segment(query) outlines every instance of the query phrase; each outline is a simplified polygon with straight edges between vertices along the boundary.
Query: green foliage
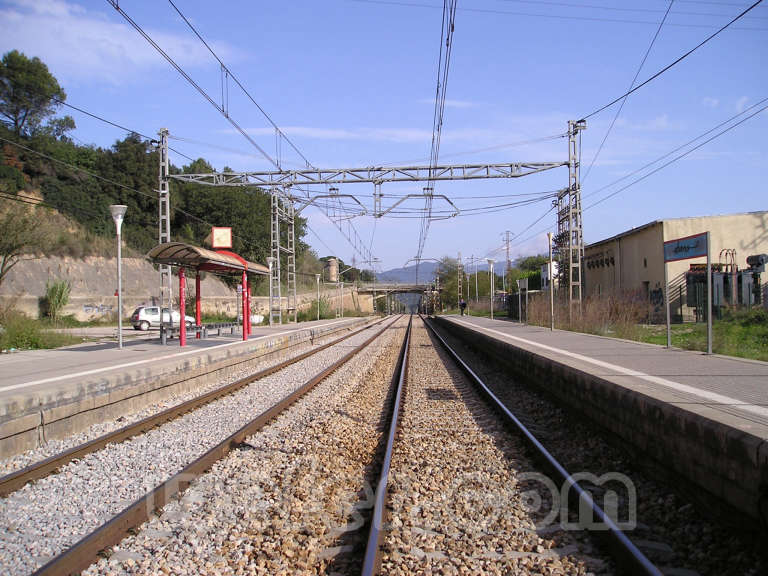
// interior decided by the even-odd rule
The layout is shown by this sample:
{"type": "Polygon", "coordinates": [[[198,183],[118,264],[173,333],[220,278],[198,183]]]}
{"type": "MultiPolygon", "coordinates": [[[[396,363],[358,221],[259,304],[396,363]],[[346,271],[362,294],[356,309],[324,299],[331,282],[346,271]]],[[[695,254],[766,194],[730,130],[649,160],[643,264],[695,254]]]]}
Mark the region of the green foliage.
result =
{"type": "Polygon", "coordinates": [[[69,281],[59,280],[52,283],[46,282],[46,293],[43,299],[43,307],[45,313],[56,325],[63,309],[68,304],[71,291],[71,285],[69,281]]]}
{"type": "Polygon", "coordinates": [[[536,256],[532,256],[520,258],[515,263],[517,268],[524,272],[540,272],[542,266],[548,263],[548,257],[544,255],[538,255],[536,256]]]}
{"type": "Polygon", "coordinates": [[[12,201],[7,201],[0,205],[0,285],[12,268],[22,259],[24,254],[41,251],[47,247],[48,241],[44,230],[36,225],[34,216],[35,210],[23,204],[19,204],[12,201]]]}
{"type": "Polygon", "coordinates": [[[7,165],[0,165],[0,192],[15,194],[18,191],[23,189],[25,185],[25,181],[23,173],[15,167],[7,165]]]}
{"type": "Polygon", "coordinates": [[[44,119],[53,114],[58,104],[54,99],[65,100],[66,94],[45,64],[36,57],[29,59],[22,53],[14,50],[5,54],[0,62],[0,114],[11,127],[16,137],[33,132],[41,126],[44,119]]]}
{"type": "Polygon", "coordinates": [[[42,323],[15,311],[0,313],[0,325],[2,329],[0,333],[0,350],[21,349],[37,349],[56,348],[81,342],[81,339],[68,334],[60,333],[43,329],[42,323]]]}
{"type": "MultiPolygon", "coordinates": [[[[73,233],[67,225],[59,226],[46,250],[78,257],[110,249],[109,244],[98,240],[114,238],[114,226],[109,216],[108,205],[125,204],[128,208],[123,226],[123,239],[129,249],[144,254],[157,244],[158,228],[157,218],[158,154],[154,147],[134,133],[128,135],[108,149],[74,144],[65,134],[74,127],[74,121],[68,116],[42,121],[52,115],[57,105],[55,99],[64,100],[65,94],[42,62],[13,51],[5,55],[0,66],[0,115],[7,119],[0,123],[0,135],[63,163],[56,162],[20,148],[6,145],[0,158],[0,189],[6,192],[16,192],[27,186],[40,189],[46,204],[83,226],[73,233]]],[[[249,260],[264,263],[270,250],[270,196],[258,188],[214,187],[171,181],[171,227],[173,239],[199,245],[210,232],[210,226],[230,226],[233,231],[233,250],[249,260]]],[[[304,259],[313,260],[308,254],[308,245],[302,240],[306,234],[306,219],[297,218],[295,224],[297,267],[301,267],[304,259]]],[[[214,170],[210,163],[200,158],[181,168],[170,166],[171,174],[210,172],[214,170]]],[[[41,249],[33,242],[21,242],[21,252],[26,253],[41,249]]],[[[253,287],[260,292],[266,287],[266,282],[257,280],[253,287]]],[[[0,282],[8,266],[4,260],[0,265],[0,282]]],[[[348,278],[365,277],[362,273],[350,272],[348,278]]],[[[0,208],[13,202],[0,199],[0,208]]],[[[10,262],[17,258],[15,246],[10,262]]]]}
{"type": "MultiPolygon", "coordinates": [[[[321,295],[319,303],[320,313],[320,319],[327,319],[335,317],[335,309],[333,309],[329,298],[324,295],[321,295]]],[[[298,312],[298,321],[301,322],[317,320],[318,301],[314,300],[308,309],[303,309],[298,312]]],[[[344,315],[347,315],[346,310],[344,315]]]]}

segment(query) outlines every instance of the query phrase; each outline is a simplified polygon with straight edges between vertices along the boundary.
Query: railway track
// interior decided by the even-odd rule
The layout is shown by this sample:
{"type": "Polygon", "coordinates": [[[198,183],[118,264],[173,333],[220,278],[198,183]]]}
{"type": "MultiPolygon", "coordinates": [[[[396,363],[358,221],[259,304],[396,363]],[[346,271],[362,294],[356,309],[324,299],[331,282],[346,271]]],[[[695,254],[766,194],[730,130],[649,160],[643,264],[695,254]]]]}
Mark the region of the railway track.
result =
{"type": "Polygon", "coordinates": [[[607,530],[612,559],[581,530],[567,532],[542,525],[542,515],[525,498],[535,498],[547,508],[547,495],[525,479],[542,467],[555,481],[571,482],[577,505],[590,504],[596,517],[611,522],[601,511],[521,423],[502,406],[462,360],[418,318],[407,324],[402,318],[383,328],[264,412],[43,567],[36,574],[60,574],[85,570],[86,574],[187,572],[282,573],[296,572],[358,574],[430,572],[455,573],[620,573],[661,574],[618,530],[607,530]],[[535,466],[526,455],[533,450],[541,452],[535,466]]]}
{"type": "Polygon", "coordinates": [[[0,562],[8,574],[26,574],[38,568],[41,574],[75,573],[90,565],[100,550],[119,541],[127,532],[140,524],[157,508],[184,490],[191,480],[239,445],[246,436],[259,429],[372,342],[390,326],[391,321],[382,328],[377,324],[354,332],[323,347],[323,355],[312,353],[268,369],[269,375],[259,373],[236,383],[238,389],[229,389],[192,410],[191,403],[172,411],[185,414],[165,413],[166,423],[161,425],[157,420],[131,427],[134,435],[120,443],[110,443],[93,453],[94,445],[87,447],[90,453],[61,467],[59,473],[26,485],[0,502],[0,516],[6,529],[0,536],[0,562]],[[139,433],[143,427],[150,428],[148,432],[139,433]]]}

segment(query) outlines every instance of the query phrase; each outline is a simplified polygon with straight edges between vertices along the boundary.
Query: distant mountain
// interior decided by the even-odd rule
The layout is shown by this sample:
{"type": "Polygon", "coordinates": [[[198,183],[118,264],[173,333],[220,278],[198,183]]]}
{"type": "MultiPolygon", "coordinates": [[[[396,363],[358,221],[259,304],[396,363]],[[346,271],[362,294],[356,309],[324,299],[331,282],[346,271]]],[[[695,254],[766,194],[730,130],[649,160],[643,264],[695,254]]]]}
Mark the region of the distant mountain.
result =
{"type": "MultiPolygon", "coordinates": [[[[377,281],[382,282],[411,283],[416,283],[416,265],[393,269],[377,274],[377,281]]],[[[430,280],[434,277],[437,264],[436,262],[423,262],[418,267],[419,282],[425,282],[430,280]]]]}
{"type": "MultiPolygon", "coordinates": [[[[377,282],[383,282],[412,283],[416,282],[416,265],[401,268],[397,268],[385,271],[377,274],[377,282]]],[[[434,278],[437,266],[436,262],[427,261],[420,264],[419,269],[419,282],[425,282],[434,278]]],[[[465,265],[465,272],[472,274],[476,271],[473,263],[472,265],[465,265]]],[[[488,270],[488,266],[484,261],[483,264],[478,264],[477,269],[478,272],[488,270]]],[[[496,270],[498,274],[498,263],[496,270]]]]}

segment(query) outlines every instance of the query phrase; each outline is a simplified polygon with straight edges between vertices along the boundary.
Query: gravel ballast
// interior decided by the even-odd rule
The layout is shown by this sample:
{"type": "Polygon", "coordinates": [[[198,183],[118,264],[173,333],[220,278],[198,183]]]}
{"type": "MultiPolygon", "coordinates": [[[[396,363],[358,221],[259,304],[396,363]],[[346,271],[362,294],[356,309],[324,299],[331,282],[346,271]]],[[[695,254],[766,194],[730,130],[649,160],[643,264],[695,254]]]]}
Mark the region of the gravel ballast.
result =
{"type": "Polygon", "coordinates": [[[183,393],[174,393],[162,401],[145,407],[138,411],[124,414],[119,418],[97,423],[78,433],[66,438],[53,439],[38,447],[7,458],[0,461],[0,476],[9,474],[97,438],[101,436],[197,397],[245,377],[251,374],[275,365],[290,357],[294,357],[304,352],[339,338],[340,333],[334,333],[316,339],[313,343],[303,342],[291,347],[285,356],[272,356],[255,359],[227,378],[204,385],[183,393]]]}
{"type": "Polygon", "coordinates": [[[361,533],[362,518],[370,504],[365,497],[371,487],[366,480],[383,432],[381,422],[392,374],[407,320],[402,318],[396,325],[275,420],[193,483],[181,499],[168,504],[160,515],[145,523],[135,535],[127,538],[106,557],[86,570],[87,574],[165,573],[184,574],[271,574],[360,573],[355,552],[366,535],[361,533]]]}
{"type": "Polygon", "coordinates": [[[411,343],[409,368],[400,435],[395,446],[390,477],[390,530],[386,533],[383,551],[382,572],[388,574],[581,574],[612,571],[611,563],[583,532],[567,532],[543,521],[546,513],[535,509],[531,502],[538,499],[548,509],[547,493],[538,494],[527,478],[536,471],[527,459],[521,441],[510,433],[445,354],[436,350],[421,320],[415,320],[411,343]]]}
{"type": "Polygon", "coordinates": [[[119,444],[114,444],[63,467],[58,473],[28,485],[0,501],[0,521],[5,528],[0,534],[0,562],[6,574],[13,575],[29,573],[97,527],[183,467],[257,415],[267,409],[379,330],[379,326],[366,330],[322,352],[254,383],[239,391],[157,428],[119,444]]]}

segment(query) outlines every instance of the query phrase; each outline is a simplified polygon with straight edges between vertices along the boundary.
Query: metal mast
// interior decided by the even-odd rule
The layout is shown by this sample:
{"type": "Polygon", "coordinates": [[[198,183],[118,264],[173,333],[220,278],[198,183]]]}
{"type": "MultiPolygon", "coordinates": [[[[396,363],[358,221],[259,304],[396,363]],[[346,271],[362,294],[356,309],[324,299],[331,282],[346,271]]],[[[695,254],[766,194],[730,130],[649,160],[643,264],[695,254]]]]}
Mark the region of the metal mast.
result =
{"type": "Polygon", "coordinates": [[[270,320],[282,325],[282,272],[281,255],[285,253],[288,267],[287,274],[287,298],[286,319],[289,320],[292,312],[295,320],[297,320],[295,255],[295,212],[293,203],[289,196],[283,191],[272,191],[271,196],[271,256],[274,260],[270,280],[272,298],[270,302],[270,320]],[[281,222],[287,225],[284,243],[280,228],[281,222]]]}
{"type": "MultiPolygon", "coordinates": [[[[160,137],[159,152],[159,187],[158,191],[159,229],[159,244],[171,242],[170,227],[169,176],[168,141],[168,129],[162,128],[158,133],[160,137]]],[[[172,274],[170,265],[158,265],[161,276],[160,298],[162,307],[172,308],[172,274]]]]}
{"type": "Polygon", "coordinates": [[[556,242],[559,261],[559,275],[563,285],[568,285],[569,315],[572,317],[574,306],[580,311],[583,294],[582,287],[582,266],[583,254],[582,213],[579,173],[580,141],[579,135],[580,131],[586,129],[586,120],[568,121],[569,151],[569,184],[567,189],[562,191],[558,195],[557,206],[558,228],[556,242]]]}

